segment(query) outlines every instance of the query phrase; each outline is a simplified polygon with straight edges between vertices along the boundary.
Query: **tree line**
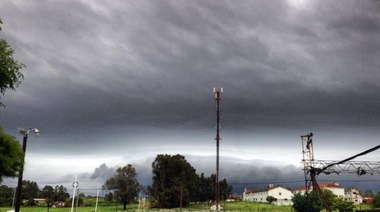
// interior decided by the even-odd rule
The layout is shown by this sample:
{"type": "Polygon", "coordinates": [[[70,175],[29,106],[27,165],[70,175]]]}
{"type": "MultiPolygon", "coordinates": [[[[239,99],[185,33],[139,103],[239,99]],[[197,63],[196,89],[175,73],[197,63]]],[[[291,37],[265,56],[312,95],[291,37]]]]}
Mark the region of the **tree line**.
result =
{"type": "MultiPolygon", "coordinates": [[[[202,173],[198,175],[195,168],[190,165],[182,155],[166,155],[158,155],[152,163],[152,183],[149,187],[144,187],[137,181],[137,173],[135,169],[131,164],[118,168],[113,176],[107,180],[102,187],[106,192],[105,199],[109,204],[115,201],[122,204],[125,210],[127,205],[138,200],[139,194],[143,194],[151,200],[151,207],[164,208],[186,207],[191,202],[215,202],[216,177],[214,173],[207,177],[202,173]]],[[[65,187],[61,185],[53,187],[47,184],[41,191],[36,182],[32,181],[24,180],[22,184],[22,199],[25,205],[35,206],[34,198],[45,198],[48,205],[52,205],[56,202],[65,202],[68,207],[71,201],[70,196],[65,187]]],[[[0,206],[11,206],[14,195],[14,189],[3,185],[0,188],[0,206]]],[[[228,196],[232,194],[232,186],[228,184],[227,180],[224,179],[219,182],[221,200],[225,200],[228,196]]],[[[84,200],[79,199],[80,202],[84,200]]]]}
{"type": "MultiPolygon", "coordinates": [[[[38,186],[36,182],[27,180],[23,180],[22,185],[22,190],[21,199],[24,200],[23,204],[30,206],[36,205],[35,198],[45,198],[48,205],[51,205],[56,202],[68,202],[70,197],[69,193],[68,193],[66,188],[62,185],[57,185],[54,187],[47,185],[41,190],[38,186]]],[[[13,204],[15,189],[9,187],[5,185],[0,185],[0,206],[10,206],[13,204]]]]}
{"type": "MultiPolygon", "coordinates": [[[[123,204],[123,208],[126,209],[126,205],[136,200],[140,192],[145,193],[152,201],[152,206],[159,208],[168,208],[185,207],[191,202],[204,202],[215,201],[216,176],[212,173],[210,177],[205,177],[204,173],[198,175],[195,170],[186,160],[184,156],[177,154],[178,155],[159,154],[152,163],[152,184],[146,188],[143,188],[136,178],[137,174],[135,169],[131,164],[117,169],[115,175],[106,181],[102,188],[109,192],[106,197],[112,197],[123,204]]],[[[232,186],[228,184],[226,178],[217,183],[219,183],[221,195],[221,199],[225,200],[228,196],[232,194],[232,186]]]]}
{"type": "MultiPolygon", "coordinates": [[[[294,194],[292,200],[293,204],[292,208],[293,208],[295,212],[318,212],[323,210],[328,211],[326,204],[330,207],[330,209],[334,211],[345,212],[355,212],[355,203],[350,200],[336,196],[331,190],[325,189],[322,191],[326,205],[323,203],[322,197],[315,192],[311,191],[304,194],[298,193],[294,194]]],[[[380,208],[380,191],[376,195],[370,190],[365,190],[364,196],[373,198],[372,205],[373,208],[380,208]]]]}

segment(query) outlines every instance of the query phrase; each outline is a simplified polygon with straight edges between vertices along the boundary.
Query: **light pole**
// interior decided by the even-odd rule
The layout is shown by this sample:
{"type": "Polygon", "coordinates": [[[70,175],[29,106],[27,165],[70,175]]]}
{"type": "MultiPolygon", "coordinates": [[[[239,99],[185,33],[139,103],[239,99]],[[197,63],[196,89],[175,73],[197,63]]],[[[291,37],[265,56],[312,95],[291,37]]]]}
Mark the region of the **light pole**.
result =
{"type": "Polygon", "coordinates": [[[23,150],[23,154],[22,161],[19,172],[18,184],[16,192],[16,193],[15,212],[19,212],[20,211],[21,199],[22,188],[23,174],[24,167],[25,157],[27,142],[28,135],[30,131],[34,132],[37,137],[39,134],[39,130],[35,128],[34,129],[30,128],[27,130],[24,129],[19,127],[18,130],[19,133],[23,135],[23,144],[22,146],[23,150]]]}

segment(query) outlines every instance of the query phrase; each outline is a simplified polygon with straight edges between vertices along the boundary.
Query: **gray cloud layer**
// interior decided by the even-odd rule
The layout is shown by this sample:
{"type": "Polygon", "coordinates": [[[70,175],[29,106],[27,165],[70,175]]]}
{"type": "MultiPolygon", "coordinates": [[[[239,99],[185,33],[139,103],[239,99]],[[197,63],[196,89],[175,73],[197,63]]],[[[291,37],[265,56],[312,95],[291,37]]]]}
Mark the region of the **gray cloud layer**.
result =
{"type": "Polygon", "coordinates": [[[149,123],[153,125],[170,124],[172,120],[187,122],[193,117],[201,117],[208,114],[211,108],[210,94],[213,86],[224,86],[226,93],[225,110],[226,116],[235,117],[239,115],[318,115],[359,116],[365,118],[378,116],[379,94],[379,40],[378,36],[380,29],[377,3],[369,1],[334,4],[315,2],[300,9],[289,6],[287,2],[245,2],[241,4],[196,2],[129,2],[122,5],[99,5],[87,2],[66,1],[62,2],[46,2],[45,6],[35,5],[15,5],[11,2],[3,2],[3,8],[11,8],[4,18],[5,36],[16,49],[19,57],[28,65],[25,82],[12,99],[4,99],[20,110],[40,114],[35,119],[47,118],[60,124],[106,125],[113,124],[144,124],[149,123]],[[13,18],[10,13],[24,14],[13,18]],[[21,104],[26,100],[29,105],[21,104]]]}
{"type": "MultiPolygon", "coordinates": [[[[365,150],[378,143],[380,121],[380,59],[380,6],[378,1],[288,1],[220,1],[216,2],[198,1],[129,1],[125,2],[63,1],[26,2],[4,1],[0,2],[0,12],[4,25],[0,35],[8,41],[16,51],[16,58],[26,64],[25,79],[16,92],[7,92],[2,100],[8,106],[0,111],[0,123],[7,133],[17,136],[15,130],[17,126],[42,128],[41,138],[28,148],[31,153],[64,156],[85,156],[117,154],[133,157],[132,153],[143,155],[155,148],[169,148],[175,145],[184,147],[201,145],[208,142],[213,146],[215,111],[212,90],[215,86],[224,88],[222,107],[222,137],[228,137],[223,142],[230,149],[238,148],[269,152],[275,149],[299,152],[299,135],[312,131],[319,136],[320,154],[330,157],[349,157],[357,148],[365,150]]],[[[101,166],[92,176],[96,177],[106,167],[101,166]]],[[[250,172],[243,172],[241,177],[251,176],[250,172]]],[[[279,175],[281,171],[269,169],[279,175]]]]}

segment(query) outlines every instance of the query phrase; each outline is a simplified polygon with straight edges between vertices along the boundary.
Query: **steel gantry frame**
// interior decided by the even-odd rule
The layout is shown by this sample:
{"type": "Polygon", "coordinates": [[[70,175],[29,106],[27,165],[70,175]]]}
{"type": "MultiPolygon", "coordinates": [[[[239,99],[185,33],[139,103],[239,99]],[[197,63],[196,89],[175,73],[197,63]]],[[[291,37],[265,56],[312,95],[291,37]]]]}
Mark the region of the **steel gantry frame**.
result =
{"type": "Polygon", "coordinates": [[[358,176],[368,174],[380,174],[380,162],[378,161],[349,161],[342,163],[338,163],[341,161],[325,160],[315,160],[314,163],[314,167],[317,171],[318,170],[317,174],[321,173],[328,174],[326,175],[333,173],[337,174],[344,173],[354,173],[358,175],[358,176]],[[334,164],[331,166],[329,165],[334,164]]]}
{"type": "Polygon", "coordinates": [[[327,203],[323,193],[318,184],[316,178],[319,174],[323,173],[328,175],[332,173],[338,174],[343,173],[354,173],[359,176],[367,174],[380,174],[380,161],[352,161],[357,157],[365,155],[376,150],[380,148],[380,145],[379,145],[341,161],[327,160],[315,160],[314,156],[313,143],[313,133],[310,133],[306,135],[301,135],[302,149],[302,161],[305,179],[305,186],[306,192],[309,188],[313,188],[314,194],[318,194],[321,198],[324,205],[327,211],[331,211],[330,207],[327,203]]]}

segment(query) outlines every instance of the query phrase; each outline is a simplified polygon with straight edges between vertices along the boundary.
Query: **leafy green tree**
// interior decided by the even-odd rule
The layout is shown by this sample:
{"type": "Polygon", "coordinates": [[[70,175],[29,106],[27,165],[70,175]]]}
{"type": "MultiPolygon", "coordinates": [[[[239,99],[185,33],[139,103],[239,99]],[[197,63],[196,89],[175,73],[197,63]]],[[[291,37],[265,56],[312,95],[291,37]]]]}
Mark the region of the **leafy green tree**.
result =
{"type": "Polygon", "coordinates": [[[372,204],[374,208],[380,208],[380,192],[379,192],[374,196],[372,204]]]}
{"type": "Polygon", "coordinates": [[[293,206],[292,206],[295,212],[320,212],[323,208],[322,202],[321,200],[316,193],[312,192],[306,192],[304,195],[300,193],[298,193],[294,194],[293,199],[292,197],[293,206]]]}
{"type": "Polygon", "coordinates": [[[127,166],[120,168],[117,169],[115,175],[106,181],[107,182],[103,185],[103,189],[110,190],[114,190],[115,194],[116,197],[120,199],[123,204],[123,209],[126,210],[126,206],[127,204],[132,202],[134,199],[138,197],[138,192],[140,191],[141,187],[140,183],[137,180],[137,174],[135,168],[130,164],[127,165],[127,166]]]}
{"type": "MultiPolygon", "coordinates": [[[[80,194],[74,197],[74,204],[77,206],[83,206],[83,200],[85,195],[83,194],[84,193],[80,194]]],[[[68,198],[67,200],[66,198],[65,204],[66,206],[71,205],[72,205],[73,200],[72,198],[68,198]]]]}
{"type": "Polygon", "coordinates": [[[112,203],[113,199],[113,194],[114,193],[110,192],[109,193],[105,195],[105,200],[108,205],[110,205],[112,203]]]}
{"type": "Polygon", "coordinates": [[[14,189],[10,188],[9,187],[5,185],[1,185],[0,188],[0,206],[5,207],[5,206],[8,207],[12,205],[14,195],[15,191],[14,189]]]}
{"type": "Polygon", "coordinates": [[[47,211],[49,211],[49,208],[52,203],[52,197],[54,192],[54,188],[52,186],[48,185],[46,185],[42,190],[42,197],[46,198],[47,202],[47,211]]]}
{"type": "Polygon", "coordinates": [[[62,185],[58,186],[57,184],[54,189],[53,196],[52,194],[52,199],[54,202],[59,201],[65,202],[69,197],[70,199],[70,194],[68,193],[66,188],[62,185]]]}
{"type": "Polygon", "coordinates": [[[276,198],[272,196],[267,196],[266,201],[271,204],[273,202],[277,201],[277,198],[276,198]]]}
{"type": "Polygon", "coordinates": [[[224,201],[232,194],[233,187],[232,186],[228,184],[226,179],[223,179],[223,180],[219,182],[220,190],[220,194],[221,200],[225,200],[224,201]]]}
{"type": "Polygon", "coordinates": [[[326,203],[331,207],[329,208],[333,208],[333,207],[335,203],[335,199],[336,201],[337,197],[331,190],[327,189],[323,189],[323,195],[326,201],[326,203]]]}
{"type": "Polygon", "coordinates": [[[158,155],[152,164],[153,178],[152,176],[153,183],[149,190],[152,196],[157,202],[159,208],[173,208],[181,206],[185,206],[189,204],[192,193],[196,197],[197,189],[197,185],[198,177],[195,172],[195,170],[186,160],[184,156],[178,154],[173,156],[165,154],[166,155],[158,155]]]}
{"type": "Polygon", "coordinates": [[[346,200],[342,198],[337,197],[331,190],[325,189],[323,190],[323,194],[327,204],[329,205],[332,210],[342,212],[349,212],[354,211],[354,209],[355,207],[353,202],[351,201],[346,200]]]}
{"type": "Polygon", "coordinates": [[[353,212],[355,208],[354,202],[347,200],[346,200],[342,198],[335,198],[334,203],[332,208],[340,212],[353,212]]]}
{"type": "Polygon", "coordinates": [[[41,191],[38,186],[36,182],[27,180],[23,180],[22,185],[22,192],[21,196],[22,200],[28,200],[27,203],[29,205],[35,205],[34,200],[34,198],[40,197],[41,195],[41,191]]]}
{"type": "MultiPolygon", "coordinates": [[[[198,184],[197,199],[192,199],[192,201],[198,201],[203,202],[213,200],[211,201],[215,201],[215,189],[216,187],[215,183],[216,179],[216,175],[211,173],[210,177],[205,177],[203,173],[201,173],[198,180],[198,184]]],[[[220,196],[221,200],[226,200],[228,196],[232,195],[232,186],[228,184],[226,179],[222,179],[224,180],[219,181],[220,196]]]]}
{"type": "Polygon", "coordinates": [[[9,135],[3,132],[3,131],[0,127],[0,182],[2,182],[2,177],[16,177],[21,167],[23,155],[23,151],[19,143],[15,138],[15,137],[9,135]]]}
{"type": "Polygon", "coordinates": [[[84,205],[84,200],[86,197],[87,196],[83,193],[78,193],[80,194],[76,196],[78,197],[74,197],[76,198],[74,199],[77,204],[77,205],[82,206],[84,205]]]}
{"type": "Polygon", "coordinates": [[[203,172],[199,177],[198,184],[198,199],[197,201],[203,202],[207,202],[211,200],[214,200],[215,198],[214,182],[213,182],[211,177],[205,177],[203,172]]]}
{"type": "Polygon", "coordinates": [[[365,189],[364,196],[367,197],[372,197],[373,198],[375,196],[372,190],[371,189],[367,189],[366,191],[365,189]]]}
{"type": "MultiPolygon", "coordinates": [[[[22,68],[26,68],[24,64],[19,62],[13,58],[14,51],[10,46],[5,39],[0,39],[0,91],[3,96],[7,90],[12,89],[10,90],[15,90],[19,85],[24,76],[23,75],[20,71],[22,68]]],[[[0,100],[0,107],[5,106],[0,100]]],[[[2,24],[1,18],[0,20],[0,25],[2,24]]],[[[0,26],[0,31],[1,31],[1,27],[0,26]]]]}

